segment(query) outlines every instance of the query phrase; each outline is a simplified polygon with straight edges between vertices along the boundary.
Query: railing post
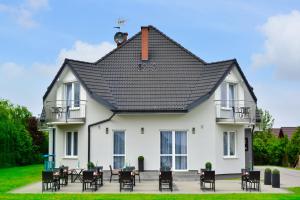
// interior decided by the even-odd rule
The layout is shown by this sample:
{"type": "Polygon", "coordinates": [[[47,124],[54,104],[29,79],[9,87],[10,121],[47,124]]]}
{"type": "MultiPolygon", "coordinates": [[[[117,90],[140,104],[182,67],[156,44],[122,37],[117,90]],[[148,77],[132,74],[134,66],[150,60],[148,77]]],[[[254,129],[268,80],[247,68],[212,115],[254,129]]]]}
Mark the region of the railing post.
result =
{"type": "Polygon", "coordinates": [[[69,112],[69,106],[67,106],[66,111],[66,117],[65,115],[66,123],[68,118],[69,112]]]}

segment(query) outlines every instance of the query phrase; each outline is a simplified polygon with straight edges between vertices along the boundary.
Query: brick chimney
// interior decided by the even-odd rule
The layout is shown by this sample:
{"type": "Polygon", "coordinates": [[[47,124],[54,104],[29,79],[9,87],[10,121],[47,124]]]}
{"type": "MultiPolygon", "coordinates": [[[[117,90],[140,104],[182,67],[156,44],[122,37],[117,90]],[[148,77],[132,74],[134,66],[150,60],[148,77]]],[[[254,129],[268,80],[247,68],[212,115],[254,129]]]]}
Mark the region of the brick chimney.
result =
{"type": "Polygon", "coordinates": [[[142,26],[141,29],[141,60],[143,61],[147,61],[149,57],[149,40],[148,42],[149,27],[145,26],[142,26]]]}

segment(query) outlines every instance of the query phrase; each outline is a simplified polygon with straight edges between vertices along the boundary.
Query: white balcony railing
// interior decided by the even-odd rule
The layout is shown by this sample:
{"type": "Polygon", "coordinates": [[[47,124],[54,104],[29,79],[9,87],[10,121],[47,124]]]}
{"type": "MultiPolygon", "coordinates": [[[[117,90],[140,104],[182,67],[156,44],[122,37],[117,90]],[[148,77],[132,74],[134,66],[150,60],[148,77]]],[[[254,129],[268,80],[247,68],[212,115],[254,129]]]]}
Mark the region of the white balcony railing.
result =
{"type": "Polygon", "coordinates": [[[216,115],[216,121],[222,123],[255,123],[256,121],[256,104],[254,101],[236,100],[217,100],[215,101],[216,115]]]}
{"type": "Polygon", "coordinates": [[[47,101],[44,105],[43,112],[41,116],[45,122],[66,122],[64,123],[72,122],[74,123],[79,122],[83,122],[85,121],[86,113],[86,101],[81,100],[77,101],[57,100],[55,101],[47,101]]]}

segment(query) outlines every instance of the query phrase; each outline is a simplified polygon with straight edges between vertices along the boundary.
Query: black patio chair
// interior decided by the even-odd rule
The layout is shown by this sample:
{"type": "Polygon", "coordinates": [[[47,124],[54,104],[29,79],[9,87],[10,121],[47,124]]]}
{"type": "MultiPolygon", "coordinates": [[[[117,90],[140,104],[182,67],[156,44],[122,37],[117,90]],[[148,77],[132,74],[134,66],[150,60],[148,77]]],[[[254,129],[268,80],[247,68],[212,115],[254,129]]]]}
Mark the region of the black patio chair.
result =
{"type": "Polygon", "coordinates": [[[93,189],[95,192],[97,189],[96,177],[94,175],[94,171],[90,170],[85,170],[84,172],[83,170],[82,186],[82,191],[84,191],[88,189],[89,188],[93,189]],[[87,187],[88,186],[90,187],[87,187]]]}
{"type": "Polygon", "coordinates": [[[260,171],[249,171],[249,173],[248,177],[246,181],[246,191],[250,190],[251,192],[252,188],[254,190],[260,191],[260,171]],[[251,187],[248,187],[248,183],[249,185],[251,187]]]}
{"type": "Polygon", "coordinates": [[[201,168],[200,171],[199,175],[200,173],[200,186],[202,187],[203,186],[203,182],[202,181],[204,176],[204,172],[208,170],[204,168],[201,168]]]}
{"type": "Polygon", "coordinates": [[[162,191],[162,189],[171,189],[169,190],[173,191],[173,176],[172,171],[168,170],[170,171],[161,171],[159,177],[159,191],[162,191]],[[163,185],[167,185],[168,187],[163,188],[163,185]]]}
{"type": "Polygon", "coordinates": [[[133,176],[132,171],[120,171],[119,174],[119,181],[120,187],[120,191],[121,193],[122,189],[130,189],[130,191],[133,191],[134,181],[134,180],[133,176]]]}
{"type": "Polygon", "coordinates": [[[214,191],[215,191],[215,171],[204,171],[202,181],[200,185],[202,190],[205,189],[210,189],[214,191]],[[208,188],[205,187],[205,183],[209,183],[210,185],[210,187],[208,188]]]}
{"type": "Polygon", "coordinates": [[[245,185],[248,177],[248,174],[249,170],[247,169],[241,169],[241,189],[244,190],[245,189],[245,185]]]}
{"type": "Polygon", "coordinates": [[[95,175],[98,187],[99,186],[103,186],[103,166],[96,166],[94,169],[96,175],[95,175]]]}
{"type": "Polygon", "coordinates": [[[68,184],[68,167],[63,166],[59,168],[59,176],[60,182],[59,184],[63,186],[67,186],[68,184]]]}
{"type": "Polygon", "coordinates": [[[113,170],[111,165],[109,165],[111,175],[110,176],[110,183],[111,181],[113,176],[119,176],[119,170],[113,170]]]}
{"type": "Polygon", "coordinates": [[[54,175],[53,171],[42,171],[42,192],[44,192],[44,191],[49,189],[49,187],[52,191],[55,190],[55,191],[60,189],[59,182],[59,178],[56,178],[54,175]],[[49,186],[50,184],[50,188],[49,186]]]}

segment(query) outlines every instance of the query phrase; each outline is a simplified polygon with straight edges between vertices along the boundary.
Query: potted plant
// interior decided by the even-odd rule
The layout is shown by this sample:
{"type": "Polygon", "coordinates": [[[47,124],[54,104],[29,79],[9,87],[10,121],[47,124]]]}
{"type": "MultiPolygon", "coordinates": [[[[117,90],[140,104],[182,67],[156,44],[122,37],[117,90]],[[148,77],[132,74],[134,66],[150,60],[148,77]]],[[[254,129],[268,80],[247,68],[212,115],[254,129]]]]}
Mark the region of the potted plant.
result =
{"type": "Polygon", "coordinates": [[[88,170],[91,170],[95,168],[95,166],[93,162],[88,162],[87,166],[88,170]]]}
{"type": "Polygon", "coordinates": [[[143,156],[139,156],[138,159],[138,168],[140,172],[143,172],[144,170],[144,157],[143,156]]]}
{"type": "Polygon", "coordinates": [[[211,162],[206,162],[205,165],[206,170],[211,171],[212,167],[212,166],[211,162]]]}
{"type": "Polygon", "coordinates": [[[264,184],[267,185],[271,185],[271,169],[270,168],[266,168],[264,174],[264,184]]]}
{"type": "Polygon", "coordinates": [[[275,188],[280,188],[280,173],[278,169],[274,169],[272,172],[272,187],[275,188]]]}

